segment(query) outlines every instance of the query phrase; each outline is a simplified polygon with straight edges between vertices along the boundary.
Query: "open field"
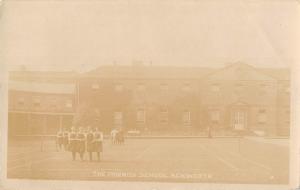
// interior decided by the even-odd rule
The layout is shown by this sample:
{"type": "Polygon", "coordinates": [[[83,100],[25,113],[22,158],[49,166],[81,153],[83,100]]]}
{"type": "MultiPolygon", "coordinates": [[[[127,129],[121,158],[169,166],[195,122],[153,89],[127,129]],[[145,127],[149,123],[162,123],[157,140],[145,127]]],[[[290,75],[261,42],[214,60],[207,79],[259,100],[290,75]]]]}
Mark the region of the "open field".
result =
{"type": "Polygon", "coordinates": [[[124,145],[112,145],[109,140],[105,140],[104,145],[104,150],[101,162],[91,162],[87,161],[87,153],[85,156],[85,161],[72,161],[71,152],[57,151],[54,141],[49,139],[42,142],[41,140],[10,140],[8,149],[7,178],[45,179],[82,180],[108,180],[141,181],[180,182],[207,182],[238,183],[285,184],[288,182],[288,167],[289,163],[288,148],[288,139],[271,139],[239,138],[215,138],[211,139],[203,138],[147,138],[143,139],[126,139],[124,145]]]}

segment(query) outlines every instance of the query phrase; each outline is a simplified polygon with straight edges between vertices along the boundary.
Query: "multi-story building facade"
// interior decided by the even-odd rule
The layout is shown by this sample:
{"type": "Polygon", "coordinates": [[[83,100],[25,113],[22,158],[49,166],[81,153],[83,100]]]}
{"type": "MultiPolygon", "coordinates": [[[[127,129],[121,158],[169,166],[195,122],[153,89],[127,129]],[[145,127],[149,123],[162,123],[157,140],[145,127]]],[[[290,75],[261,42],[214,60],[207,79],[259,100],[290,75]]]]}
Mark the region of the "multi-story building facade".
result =
{"type": "Polygon", "coordinates": [[[211,121],[215,120],[216,125],[220,128],[222,127],[230,129],[244,129],[252,131],[263,132],[270,135],[280,134],[283,135],[287,135],[289,126],[289,86],[288,71],[282,70],[275,70],[259,69],[243,64],[236,64],[210,74],[202,80],[202,89],[208,89],[203,91],[202,96],[202,104],[210,115],[211,121]]]}
{"type": "Polygon", "coordinates": [[[74,115],[76,107],[75,94],[76,90],[76,86],[74,82],[76,79],[74,73],[42,72],[36,72],[23,71],[19,72],[10,72],[9,93],[9,135],[28,135],[55,134],[59,128],[68,127],[72,125],[74,115]]]}
{"type": "MultiPolygon", "coordinates": [[[[185,133],[194,134],[206,130],[210,126],[214,131],[223,132],[245,131],[249,134],[253,133],[269,135],[289,135],[289,83],[289,69],[267,69],[257,68],[244,64],[238,63],[219,69],[191,67],[145,66],[138,64],[130,66],[120,66],[116,65],[102,66],[92,71],[76,75],[65,75],[63,81],[72,86],[73,93],[66,93],[64,88],[64,93],[55,94],[64,101],[64,98],[72,99],[72,110],[64,108],[63,114],[69,113],[69,123],[57,124],[55,130],[60,126],[98,126],[104,131],[109,131],[113,128],[122,127],[128,130],[136,129],[141,131],[173,134],[177,132],[181,134],[185,133]]],[[[18,100],[13,89],[10,91],[10,110],[15,110],[14,106],[18,100]]],[[[62,84],[62,80],[56,80],[57,87],[62,84]]],[[[47,104],[52,101],[44,99],[47,104]]],[[[59,115],[63,112],[53,111],[59,115]]],[[[47,97],[52,92],[46,92],[47,97]]],[[[49,89],[41,86],[40,89],[49,89]]],[[[17,121],[13,117],[12,122],[17,121]]]]}

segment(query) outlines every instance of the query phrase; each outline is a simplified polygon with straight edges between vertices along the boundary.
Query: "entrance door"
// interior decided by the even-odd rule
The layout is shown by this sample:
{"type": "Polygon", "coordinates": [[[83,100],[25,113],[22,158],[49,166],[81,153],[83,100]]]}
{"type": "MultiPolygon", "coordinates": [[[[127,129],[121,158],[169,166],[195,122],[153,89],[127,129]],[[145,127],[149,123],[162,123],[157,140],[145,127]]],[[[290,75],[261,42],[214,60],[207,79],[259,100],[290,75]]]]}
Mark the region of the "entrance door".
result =
{"type": "Polygon", "coordinates": [[[239,130],[244,130],[246,128],[247,120],[247,115],[246,111],[242,110],[235,110],[233,113],[233,125],[234,129],[239,130]]]}

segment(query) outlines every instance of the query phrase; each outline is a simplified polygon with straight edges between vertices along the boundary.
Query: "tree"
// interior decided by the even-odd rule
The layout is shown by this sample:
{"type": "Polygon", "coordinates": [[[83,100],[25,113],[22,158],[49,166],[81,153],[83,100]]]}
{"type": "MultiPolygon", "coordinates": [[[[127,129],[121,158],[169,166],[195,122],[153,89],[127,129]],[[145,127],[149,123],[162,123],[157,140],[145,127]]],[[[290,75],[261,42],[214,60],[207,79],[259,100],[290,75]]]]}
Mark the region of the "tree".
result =
{"type": "Polygon", "coordinates": [[[90,104],[86,102],[82,102],[77,108],[75,115],[73,119],[73,125],[76,127],[85,127],[90,126],[95,127],[100,124],[100,114],[99,109],[91,104],[90,104]]]}

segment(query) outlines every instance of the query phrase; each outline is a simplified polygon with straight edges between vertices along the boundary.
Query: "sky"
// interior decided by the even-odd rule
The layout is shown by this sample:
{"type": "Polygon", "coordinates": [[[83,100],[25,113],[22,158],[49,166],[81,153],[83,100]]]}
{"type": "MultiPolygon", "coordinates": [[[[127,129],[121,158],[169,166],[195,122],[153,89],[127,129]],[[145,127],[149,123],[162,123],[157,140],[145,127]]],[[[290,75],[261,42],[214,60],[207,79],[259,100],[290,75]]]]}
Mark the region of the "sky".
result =
{"type": "Polygon", "coordinates": [[[42,69],[75,70],[80,71],[92,69],[100,65],[114,64],[126,65],[136,61],[141,61],[145,64],[180,66],[221,67],[229,63],[242,62],[259,67],[288,67],[298,61],[297,57],[299,26],[299,2],[295,0],[210,0],[167,0],[163,1],[153,0],[93,0],[89,1],[77,0],[39,0],[8,0],[3,3],[0,25],[0,55],[3,63],[10,65],[10,68],[17,68],[21,65],[25,65],[29,68],[42,69]]]}

